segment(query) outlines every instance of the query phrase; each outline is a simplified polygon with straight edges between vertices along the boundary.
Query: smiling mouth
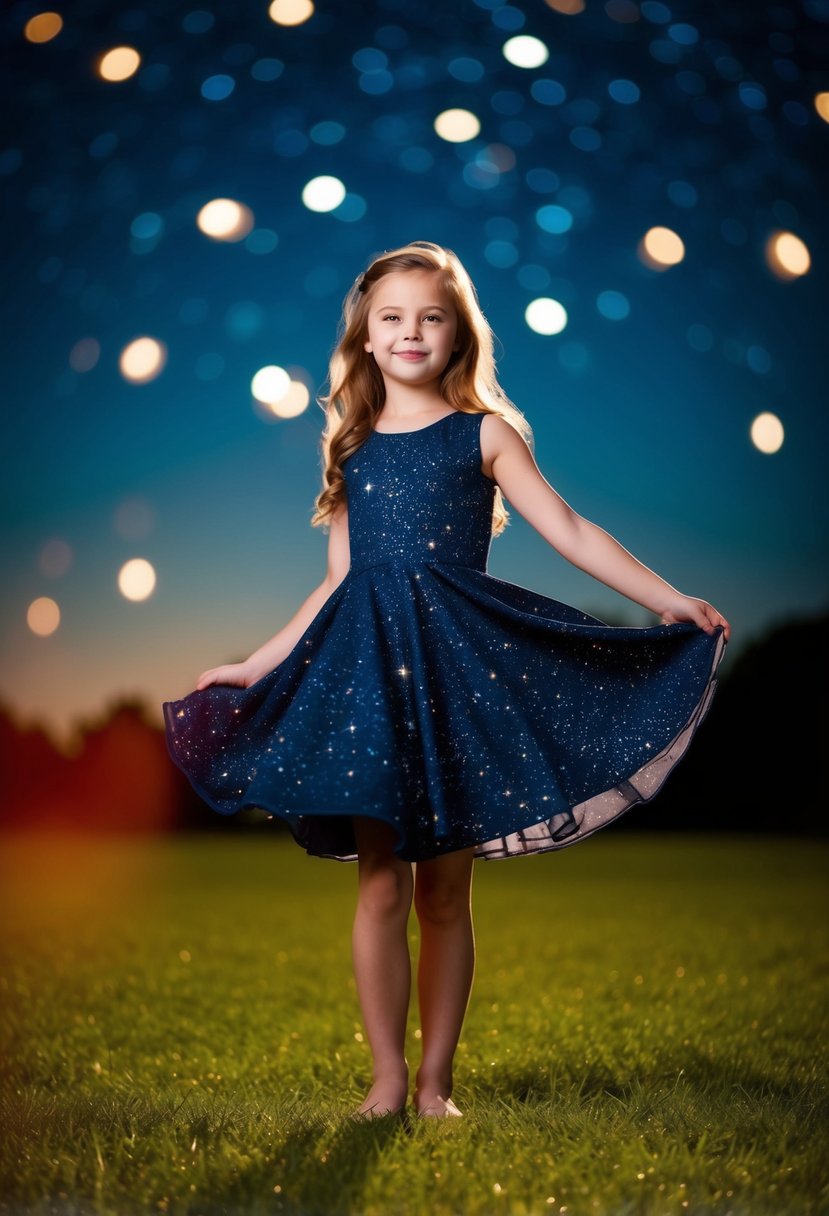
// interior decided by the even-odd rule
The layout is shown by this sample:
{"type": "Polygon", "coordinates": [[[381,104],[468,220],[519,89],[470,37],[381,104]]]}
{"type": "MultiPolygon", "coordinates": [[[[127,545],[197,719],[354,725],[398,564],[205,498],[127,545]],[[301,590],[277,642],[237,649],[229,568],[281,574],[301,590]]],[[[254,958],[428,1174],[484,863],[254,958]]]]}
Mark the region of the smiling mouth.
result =
{"type": "Polygon", "coordinates": [[[400,357],[407,358],[421,358],[426,357],[426,351],[402,351],[400,352],[393,352],[400,357]]]}

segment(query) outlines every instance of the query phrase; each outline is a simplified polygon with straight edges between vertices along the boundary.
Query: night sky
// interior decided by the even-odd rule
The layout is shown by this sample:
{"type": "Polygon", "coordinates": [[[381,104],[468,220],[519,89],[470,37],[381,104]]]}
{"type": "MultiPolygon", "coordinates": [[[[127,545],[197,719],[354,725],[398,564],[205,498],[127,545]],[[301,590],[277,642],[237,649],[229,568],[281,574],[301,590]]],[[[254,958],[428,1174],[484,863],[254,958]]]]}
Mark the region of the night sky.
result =
{"type": "MultiPolygon", "coordinates": [[[[143,697],[160,725],[160,701],[185,696],[203,669],[243,658],[284,625],[325,574],[327,534],[308,526],[320,478],[320,405],[345,292],[375,254],[417,238],[450,246],[467,266],[494,333],[501,385],[534,427],[536,462],[557,492],[685,594],[706,598],[731,621],[732,639],[724,665],[775,624],[827,606],[826,198],[829,157],[829,4],[564,3],[312,4],[293,4],[81,3],[59,9],[62,27],[34,4],[10,4],[2,17],[6,127],[0,154],[5,203],[3,522],[0,698],[23,721],[47,724],[61,739],[121,696],[143,697]],[[273,364],[308,389],[309,405],[297,418],[276,417],[253,398],[253,376],[273,364]],[[213,239],[199,222],[200,210],[215,199],[234,199],[250,222],[244,239],[213,239]],[[138,337],[161,343],[163,367],[145,383],[132,380],[121,358],[138,337]],[[157,581],[149,597],[132,601],[119,590],[119,570],[134,557],[151,563],[157,581]],[[565,323],[554,333],[536,333],[524,313],[539,298],[560,304],[565,323]],[[305,187],[321,176],[342,182],[345,198],[331,210],[313,210],[305,187]],[[661,227],[682,240],[680,261],[654,265],[645,237],[661,227]],[[765,412],[782,422],[784,441],[776,452],[759,451],[749,430],[765,412]],[[137,51],[137,67],[121,80],[106,79],[105,55],[121,46],[137,51]],[[41,596],[57,603],[61,623],[45,636],[32,628],[41,596]],[[471,138],[446,138],[443,115],[468,111],[471,138]],[[800,269],[782,268],[772,251],[795,248],[800,269]]],[[[657,618],[564,561],[507,503],[512,523],[492,544],[489,571],[615,623],[655,625],[657,618]]]]}

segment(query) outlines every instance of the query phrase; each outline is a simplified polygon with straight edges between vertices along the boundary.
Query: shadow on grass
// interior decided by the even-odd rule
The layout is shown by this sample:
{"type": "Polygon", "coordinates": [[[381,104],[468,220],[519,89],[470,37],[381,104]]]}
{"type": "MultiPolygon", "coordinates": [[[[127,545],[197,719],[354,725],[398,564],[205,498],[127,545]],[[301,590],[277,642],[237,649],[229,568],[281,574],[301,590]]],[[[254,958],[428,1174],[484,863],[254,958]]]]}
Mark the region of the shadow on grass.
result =
{"type": "Polygon", "coordinates": [[[200,1094],[110,1095],[100,1098],[40,1092],[0,1106],[7,1158],[33,1155],[33,1145],[68,1141],[72,1146],[72,1178],[57,1178],[49,1167],[51,1153],[3,1188],[1,1208],[12,1216],[91,1216],[116,1209],[124,1216],[145,1216],[147,1209],[145,1174],[155,1178],[149,1191],[171,1196],[162,1210],[204,1216],[234,1216],[239,1213],[287,1216],[337,1216],[358,1212],[368,1177],[382,1156],[412,1133],[407,1115],[358,1121],[348,1118],[348,1109],[333,1109],[313,1094],[304,1099],[260,1099],[248,1092],[207,1099],[200,1094]],[[191,1152],[189,1173],[176,1184],[168,1162],[187,1159],[191,1152]],[[187,1194],[191,1179],[196,1185],[195,1193],[187,1194]]]}
{"type": "Polygon", "coordinates": [[[759,1071],[752,1064],[712,1059],[696,1049],[685,1049],[680,1058],[674,1056],[620,1078],[620,1070],[594,1064],[581,1070],[556,1062],[543,1073],[528,1068],[503,1069],[499,1074],[478,1080],[467,1090],[480,1114],[491,1104],[540,1109],[554,1107],[564,1114],[586,1107],[613,1109],[638,1124],[657,1114],[664,1126],[685,1127],[692,1142],[694,1133],[714,1127],[755,1131],[760,1124],[779,1128],[781,1119],[795,1123],[801,1135],[829,1126],[829,1095],[824,1084],[813,1075],[785,1080],[759,1071]]]}
{"type": "MultiPolygon", "coordinates": [[[[412,1121],[408,1115],[359,1120],[350,1119],[345,1112],[339,1110],[320,1114],[309,1120],[298,1114],[275,1138],[267,1160],[249,1164],[234,1178],[212,1185],[206,1202],[203,1196],[194,1210],[205,1216],[223,1216],[237,1212],[270,1212],[293,1216],[346,1216],[359,1211],[367,1180],[383,1156],[412,1135],[412,1121]]],[[[392,1191],[388,1197],[393,1211],[395,1197],[392,1191]]]]}

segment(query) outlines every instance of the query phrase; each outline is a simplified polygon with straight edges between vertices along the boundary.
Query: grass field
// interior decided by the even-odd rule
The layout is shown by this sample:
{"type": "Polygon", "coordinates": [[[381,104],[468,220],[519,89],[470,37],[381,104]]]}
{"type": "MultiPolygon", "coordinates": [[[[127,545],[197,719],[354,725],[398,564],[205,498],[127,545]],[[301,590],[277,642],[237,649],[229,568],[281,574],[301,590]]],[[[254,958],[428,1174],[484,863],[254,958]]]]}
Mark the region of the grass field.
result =
{"type": "MultiPolygon", "coordinates": [[[[476,863],[473,887],[477,952],[475,985],[456,1061],[455,1099],[467,1116],[461,1120],[381,1120],[357,1125],[343,1117],[369,1089],[371,1064],[351,970],[350,941],[357,866],[311,858],[284,836],[108,840],[18,836],[2,841],[0,1213],[235,1213],[504,1216],[732,1213],[745,1216],[829,1213],[826,1059],[829,848],[823,842],[644,834],[608,829],[578,846],[538,857],[476,863]]],[[[413,992],[408,1055],[412,1075],[419,1060],[417,1004],[413,992]]],[[[418,924],[413,913],[409,931],[415,962],[418,924]]]]}

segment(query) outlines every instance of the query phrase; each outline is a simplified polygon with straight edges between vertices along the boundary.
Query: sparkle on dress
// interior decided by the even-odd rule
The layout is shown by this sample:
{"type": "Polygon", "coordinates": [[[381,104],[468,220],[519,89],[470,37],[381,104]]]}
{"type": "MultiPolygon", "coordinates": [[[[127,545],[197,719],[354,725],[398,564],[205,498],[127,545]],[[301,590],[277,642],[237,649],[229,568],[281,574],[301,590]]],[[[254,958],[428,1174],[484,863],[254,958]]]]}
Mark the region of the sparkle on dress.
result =
{"type": "Polygon", "coordinates": [[[561,848],[582,840],[634,805],[652,799],[684,753],[709,707],[726,643],[722,626],[710,635],[693,623],[615,628],[576,608],[487,574],[495,483],[481,471],[480,429],[483,415],[455,412],[425,427],[402,433],[374,432],[345,463],[351,567],[283,662],[248,689],[214,685],[163,705],[169,753],[205,802],[223,816],[256,806],[286,821],[297,843],[312,855],[346,861],[358,860],[351,815],[375,816],[397,830],[397,856],[415,862],[474,845],[477,858],[497,859],[561,848]]]}

